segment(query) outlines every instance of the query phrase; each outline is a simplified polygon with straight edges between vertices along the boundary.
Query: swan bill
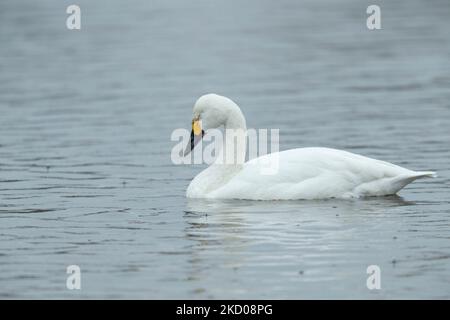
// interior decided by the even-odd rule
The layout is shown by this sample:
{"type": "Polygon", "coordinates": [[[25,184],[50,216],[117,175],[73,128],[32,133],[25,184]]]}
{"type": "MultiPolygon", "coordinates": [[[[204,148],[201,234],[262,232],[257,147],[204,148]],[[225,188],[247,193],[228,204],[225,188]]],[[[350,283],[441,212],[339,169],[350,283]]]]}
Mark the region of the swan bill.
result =
{"type": "Polygon", "coordinates": [[[201,125],[201,121],[199,120],[193,120],[192,123],[192,128],[190,136],[190,142],[186,147],[185,151],[184,152],[184,156],[187,156],[195,147],[202,139],[204,135],[204,130],[202,130],[201,125]]]}

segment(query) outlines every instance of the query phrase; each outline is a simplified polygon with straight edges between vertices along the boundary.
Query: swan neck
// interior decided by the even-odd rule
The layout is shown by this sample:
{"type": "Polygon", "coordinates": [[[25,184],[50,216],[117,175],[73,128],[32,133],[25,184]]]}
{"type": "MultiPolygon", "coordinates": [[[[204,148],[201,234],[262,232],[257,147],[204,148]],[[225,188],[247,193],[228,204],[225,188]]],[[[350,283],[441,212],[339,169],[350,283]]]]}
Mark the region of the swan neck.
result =
{"type": "Polygon", "coordinates": [[[227,119],[224,125],[225,129],[240,129],[246,131],[246,123],[245,118],[242,113],[238,108],[237,110],[233,110],[229,112],[227,119]]]}
{"type": "Polygon", "coordinates": [[[224,164],[228,167],[232,167],[241,168],[246,159],[246,149],[247,131],[245,118],[239,108],[237,108],[230,111],[224,126],[225,130],[224,129],[223,147],[215,163],[216,164],[224,164]]]}

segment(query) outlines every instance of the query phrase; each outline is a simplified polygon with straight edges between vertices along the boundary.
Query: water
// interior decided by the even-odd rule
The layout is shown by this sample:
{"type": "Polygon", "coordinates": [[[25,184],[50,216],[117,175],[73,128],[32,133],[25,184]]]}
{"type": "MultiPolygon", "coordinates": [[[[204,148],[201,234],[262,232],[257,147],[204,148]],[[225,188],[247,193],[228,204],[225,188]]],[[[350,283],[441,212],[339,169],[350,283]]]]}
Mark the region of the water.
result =
{"type": "Polygon", "coordinates": [[[450,3],[446,0],[420,1],[378,1],[382,9],[382,31],[367,31],[365,24],[367,3],[355,0],[335,1],[143,1],[78,1],[82,11],[82,30],[70,31],[65,28],[65,10],[70,1],[0,1],[0,298],[231,298],[358,298],[369,299],[450,298],[450,202],[449,198],[450,118],[450,3]],[[359,200],[267,202],[235,201],[186,201],[184,193],[189,182],[204,166],[174,166],[170,160],[170,133],[176,128],[190,126],[192,105],[199,95],[213,91],[233,98],[242,108],[250,128],[280,128],[281,149],[311,146],[333,147],[400,164],[411,169],[436,170],[440,178],[417,181],[402,191],[399,197],[359,200]],[[82,272],[82,290],[66,290],[66,266],[79,265],[82,272]],[[381,290],[366,289],[366,267],[377,264],[381,269],[381,290]]]}

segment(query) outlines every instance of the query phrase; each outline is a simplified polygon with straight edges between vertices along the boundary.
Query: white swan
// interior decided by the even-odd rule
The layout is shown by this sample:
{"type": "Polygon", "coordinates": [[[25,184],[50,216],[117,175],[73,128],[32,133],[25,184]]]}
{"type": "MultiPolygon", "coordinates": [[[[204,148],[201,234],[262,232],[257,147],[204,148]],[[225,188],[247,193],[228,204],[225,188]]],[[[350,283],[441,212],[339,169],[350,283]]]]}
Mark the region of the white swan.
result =
{"type": "MultiPolygon", "coordinates": [[[[322,199],[331,198],[346,198],[368,196],[382,196],[395,194],[406,185],[419,178],[437,176],[434,172],[428,171],[418,172],[409,170],[390,163],[369,158],[344,151],[327,148],[298,148],[266,155],[244,163],[226,164],[213,163],[194,178],[187,189],[186,197],[193,198],[268,200],[322,199]],[[263,164],[261,160],[278,161],[278,171],[274,174],[262,174],[261,168],[263,164]]],[[[245,119],[239,107],[231,100],[225,97],[214,94],[208,94],[199,98],[194,105],[191,138],[191,143],[185,151],[185,156],[192,150],[208,129],[217,128],[223,126],[227,129],[241,129],[242,133],[246,131],[246,124],[245,119]]],[[[225,153],[229,150],[235,150],[235,140],[225,139],[221,153],[225,153]]],[[[239,155],[245,158],[246,146],[237,147],[239,155]]]]}

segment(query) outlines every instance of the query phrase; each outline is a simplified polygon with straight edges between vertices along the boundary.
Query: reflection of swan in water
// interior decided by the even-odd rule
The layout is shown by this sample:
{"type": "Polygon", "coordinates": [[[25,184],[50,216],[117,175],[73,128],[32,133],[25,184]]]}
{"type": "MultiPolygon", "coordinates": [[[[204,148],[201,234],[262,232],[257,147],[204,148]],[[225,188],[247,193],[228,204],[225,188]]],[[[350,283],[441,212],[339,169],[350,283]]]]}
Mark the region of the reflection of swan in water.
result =
{"type": "Polygon", "coordinates": [[[215,295],[217,291],[224,290],[225,284],[231,287],[235,286],[240,287],[240,276],[234,272],[245,265],[247,257],[245,246],[250,241],[245,239],[245,231],[242,227],[246,225],[245,217],[237,215],[229,214],[232,206],[224,206],[219,203],[204,203],[202,199],[198,199],[199,201],[194,205],[188,205],[184,213],[184,219],[186,226],[184,230],[186,239],[191,243],[187,250],[189,254],[186,280],[190,282],[192,287],[196,288],[190,292],[197,297],[212,299],[217,298],[215,295]],[[220,287],[210,286],[204,286],[205,279],[211,278],[214,274],[214,281],[218,281],[222,283],[220,287]],[[215,275],[216,270],[227,270],[230,272],[220,272],[215,275]],[[213,215],[209,213],[215,212],[219,214],[213,215]]]}
{"type": "MultiPolygon", "coordinates": [[[[234,163],[220,164],[216,162],[196,176],[190,184],[187,190],[187,197],[192,198],[267,200],[346,198],[366,196],[382,196],[395,194],[408,184],[419,178],[436,176],[434,172],[428,171],[418,172],[409,170],[390,163],[369,158],[344,151],[326,148],[298,148],[270,154],[257,158],[245,163],[238,161],[234,163]],[[277,163],[277,169],[275,174],[262,174],[266,163],[277,163]]],[[[234,130],[235,134],[245,136],[246,128],[246,121],[239,107],[232,101],[225,97],[213,94],[200,97],[194,106],[191,137],[191,143],[185,151],[185,156],[191,151],[209,129],[224,126],[226,130],[234,130]]],[[[217,158],[223,160],[225,155],[234,154],[236,148],[236,159],[245,159],[246,147],[240,143],[235,143],[235,137],[229,139],[225,138],[222,151],[217,158]]]]}
{"type": "MultiPolygon", "coordinates": [[[[303,201],[299,200],[285,201],[259,201],[211,199],[187,199],[184,219],[187,225],[186,231],[186,237],[196,241],[198,245],[197,249],[202,250],[210,246],[223,246],[229,248],[240,248],[249,241],[260,240],[268,238],[276,242],[281,241],[293,232],[294,238],[291,244],[304,240],[309,243],[310,238],[302,238],[302,231],[294,226],[301,224],[309,234],[314,229],[318,234],[326,232],[327,228],[333,225],[333,231],[338,233],[353,225],[358,221],[364,224],[372,222],[367,216],[381,216],[398,208],[416,205],[411,201],[406,201],[398,196],[387,196],[389,197],[368,198],[351,201],[339,199],[334,199],[303,201]],[[338,218],[339,217],[351,217],[352,224],[338,218]],[[273,237],[275,231],[278,235],[273,237]],[[308,222],[308,227],[303,223],[308,222]]],[[[336,233],[331,237],[339,237],[336,233]]]]}
{"type": "Polygon", "coordinates": [[[231,214],[275,212],[286,210],[305,211],[309,212],[315,208],[319,209],[328,208],[338,209],[338,211],[345,211],[354,210],[359,211],[370,210],[374,208],[385,208],[415,205],[416,203],[412,201],[407,201],[396,194],[391,196],[359,199],[358,201],[347,201],[339,199],[329,199],[305,201],[299,200],[292,200],[280,202],[259,202],[243,200],[221,199],[187,199],[186,212],[187,216],[197,217],[213,214],[223,216],[224,219],[231,214]]]}
{"type": "Polygon", "coordinates": [[[388,213],[401,214],[408,211],[404,206],[415,205],[397,196],[351,200],[330,199],[326,200],[296,201],[257,201],[210,199],[187,199],[183,220],[185,224],[185,238],[189,240],[186,274],[191,287],[196,288],[192,293],[201,298],[218,298],[225,292],[232,292],[246,290],[250,293],[256,289],[248,283],[264,280],[268,273],[275,277],[279,276],[280,271],[297,273],[301,270],[305,273],[300,280],[315,281],[328,277],[333,279],[333,264],[343,264],[349,257],[348,253],[355,249],[355,237],[361,237],[361,234],[355,236],[355,226],[360,227],[359,231],[372,236],[378,236],[379,229],[371,227],[378,226],[378,221],[385,221],[392,230],[399,230],[405,224],[402,219],[387,220],[383,217],[388,213]],[[212,280],[220,286],[204,285],[212,280]],[[251,275],[247,271],[252,270],[251,275]]]}

